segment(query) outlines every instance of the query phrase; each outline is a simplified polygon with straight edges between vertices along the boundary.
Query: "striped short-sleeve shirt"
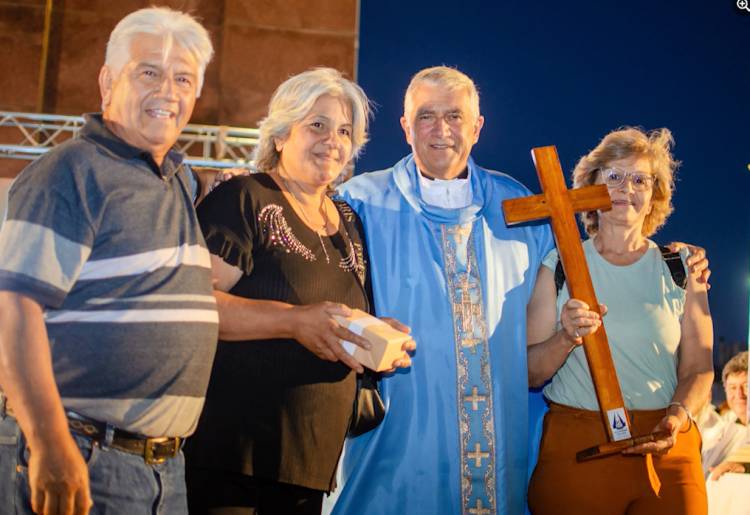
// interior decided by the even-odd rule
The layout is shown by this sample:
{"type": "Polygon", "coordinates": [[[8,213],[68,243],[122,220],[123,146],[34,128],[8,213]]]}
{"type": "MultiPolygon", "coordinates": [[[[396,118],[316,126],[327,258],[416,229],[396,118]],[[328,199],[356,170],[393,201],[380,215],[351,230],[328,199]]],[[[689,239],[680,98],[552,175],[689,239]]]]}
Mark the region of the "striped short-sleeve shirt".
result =
{"type": "Polygon", "coordinates": [[[52,150],[27,167],[11,185],[6,219],[0,231],[0,290],[10,290],[32,298],[43,306],[52,355],[54,374],[65,408],[145,436],[186,436],[193,432],[202,408],[217,341],[218,318],[210,276],[210,260],[193,207],[190,180],[178,152],[171,151],[159,168],[148,153],[124,143],[106,128],[99,115],[91,115],[79,137],[52,150]]]}

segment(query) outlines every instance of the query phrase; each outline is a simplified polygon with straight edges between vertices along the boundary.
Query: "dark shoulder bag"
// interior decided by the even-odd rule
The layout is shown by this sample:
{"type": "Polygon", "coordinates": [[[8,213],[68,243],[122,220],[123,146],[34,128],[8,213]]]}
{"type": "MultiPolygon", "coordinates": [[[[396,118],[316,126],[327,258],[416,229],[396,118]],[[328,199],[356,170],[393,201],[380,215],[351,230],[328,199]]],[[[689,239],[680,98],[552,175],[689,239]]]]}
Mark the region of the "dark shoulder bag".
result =
{"type": "Polygon", "coordinates": [[[349,436],[355,437],[365,433],[375,428],[381,423],[385,416],[385,407],[378,388],[380,374],[369,369],[365,368],[363,373],[357,375],[357,389],[354,401],[352,418],[348,432],[349,436]]]}

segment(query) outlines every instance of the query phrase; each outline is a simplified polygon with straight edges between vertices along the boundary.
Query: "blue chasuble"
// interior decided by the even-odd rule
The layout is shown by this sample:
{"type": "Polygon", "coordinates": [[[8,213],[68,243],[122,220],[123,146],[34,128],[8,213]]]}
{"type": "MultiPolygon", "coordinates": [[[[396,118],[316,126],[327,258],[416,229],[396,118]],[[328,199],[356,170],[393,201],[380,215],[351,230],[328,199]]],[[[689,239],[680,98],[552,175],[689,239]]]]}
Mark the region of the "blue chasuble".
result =
{"type": "Polygon", "coordinates": [[[395,317],[410,326],[418,346],[411,367],[381,379],[381,391],[388,412],[382,424],[374,430],[348,442],[343,467],[344,485],[333,512],[339,514],[516,514],[524,512],[527,480],[528,409],[526,351],[526,309],[541,261],[554,243],[547,224],[507,228],[501,210],[502,200],[531,194],[525,187],[507,175],[480,168],[469,158],[473,202],[464,209],[445,209],[425,204],[421,198],[416,167],[412,156],[407,156],[390,169],[357,176],[340,187],[340,194],[362,218],[370,258],[376,315],[395,317]]]}

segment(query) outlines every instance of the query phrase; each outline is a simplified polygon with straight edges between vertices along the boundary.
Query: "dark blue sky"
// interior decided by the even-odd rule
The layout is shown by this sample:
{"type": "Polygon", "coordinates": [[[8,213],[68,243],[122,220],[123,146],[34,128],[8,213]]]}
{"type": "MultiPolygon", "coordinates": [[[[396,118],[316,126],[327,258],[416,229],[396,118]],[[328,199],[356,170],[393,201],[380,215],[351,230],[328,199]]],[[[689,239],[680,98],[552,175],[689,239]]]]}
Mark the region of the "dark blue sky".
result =
{"type": "Polygon", "coordinates": [[[443,0],[361,0],[358,79],[377,106],[370,142],[357,167],[361,171],[387,167],[409,151],[399,127],[403,93],[413,72],[436,63],[456,66],[473,78],[479,87],[485,126],[473,156],[481,165],[510,173],[538,192],[539,187],[529,154],[531,147],[556,144],[567,176],[575,162],[611,130],[624,125],[671,128],[676,139],[675,155],[681,162],[674,201],[675,212],[654,239],[658,242],[682,240],[706,247],[713,271],[710,298],[716,337],[746,341],[748,329],[748,286],[750,282],[750,218],[747,207],[750,190],[750,148],[747,143],[750,123],[750,13],[740,11],[733,0],[692,1],[688,2],[645,0],[587,2],[443,0]]]}

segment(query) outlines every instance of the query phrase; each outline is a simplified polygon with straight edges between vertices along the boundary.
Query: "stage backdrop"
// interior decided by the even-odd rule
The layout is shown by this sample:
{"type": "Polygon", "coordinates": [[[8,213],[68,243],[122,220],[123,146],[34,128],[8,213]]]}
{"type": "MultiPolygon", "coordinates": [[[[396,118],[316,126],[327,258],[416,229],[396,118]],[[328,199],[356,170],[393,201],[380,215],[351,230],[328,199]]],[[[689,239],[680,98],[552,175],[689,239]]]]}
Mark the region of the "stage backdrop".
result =
{"type": "Polygon", "coordinates": [[[750,219],[747,196],[750,191],[750,147],[747,142],[750,123],[750,13],[738,10],[734,0],[654,2],[650,0],[567,2],[404,0],[363,0],[361,4],[358,79],[377,106],[371,141],[357,167],[359,172],[387,167],[409,151],[399,127],[403,93],[412,74],[423,67],[442,64],[456,66],[474,79],[479,87],[485,126],[473,156],[481,165],[510,173],[538,193],[539,187],[529,153],[531,147],[556,144],[566,172],[609,131],[624,125],[672,129],[676,140],[675,155],[683,162],[678,174],[674,214],[655,238],[657,242],[686,241],[707,247],[713,272],[710,296],[717,340],[745,341],[747,333],[750,256],[750,219]]]}

